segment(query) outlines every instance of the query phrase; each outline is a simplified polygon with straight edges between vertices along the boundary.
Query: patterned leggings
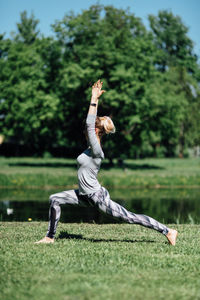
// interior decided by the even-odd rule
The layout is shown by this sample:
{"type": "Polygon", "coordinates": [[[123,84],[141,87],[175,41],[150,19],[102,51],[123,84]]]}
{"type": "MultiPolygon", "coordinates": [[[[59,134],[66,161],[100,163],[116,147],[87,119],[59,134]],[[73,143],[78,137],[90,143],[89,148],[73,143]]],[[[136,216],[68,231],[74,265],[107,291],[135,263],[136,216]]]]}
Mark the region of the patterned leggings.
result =
{"type": "Polygon", "coordinates": [[[51,238],[55,237],[57,225],[60,218],[61,211],[60,204],[69,204],[83,206],[93,206],[102,211],[112,216],[120,219],[128,223],[137,224],[156,230],[161,233],[165,235],[168,233],[169,229],[165,225],[160,223],[154,219],[148,216],[140,214],[136,214],[131,212],[127,210],[122,206],[111,200],[108,191],[103,187],[98,191],[89,195],[79,195],[79,190],[73,190],[65,191],[51,195],[50,198],[49,221],[48,230],[46,236],[51,238]]]}

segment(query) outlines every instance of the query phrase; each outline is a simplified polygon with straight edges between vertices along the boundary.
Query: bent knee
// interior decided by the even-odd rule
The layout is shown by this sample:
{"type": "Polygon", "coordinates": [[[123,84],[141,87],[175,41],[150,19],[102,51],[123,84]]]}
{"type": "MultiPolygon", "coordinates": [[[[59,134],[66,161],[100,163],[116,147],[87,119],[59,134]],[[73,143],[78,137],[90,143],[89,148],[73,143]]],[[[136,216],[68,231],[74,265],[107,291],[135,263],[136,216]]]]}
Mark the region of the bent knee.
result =
{"type": "Polygon", "coordinates": [[[52,194],[51,196],[50,194],[49,201],[50,205],[54,205],[55,203],[56,201],[57,203],[56,198],[56,194],[52,194]]]}

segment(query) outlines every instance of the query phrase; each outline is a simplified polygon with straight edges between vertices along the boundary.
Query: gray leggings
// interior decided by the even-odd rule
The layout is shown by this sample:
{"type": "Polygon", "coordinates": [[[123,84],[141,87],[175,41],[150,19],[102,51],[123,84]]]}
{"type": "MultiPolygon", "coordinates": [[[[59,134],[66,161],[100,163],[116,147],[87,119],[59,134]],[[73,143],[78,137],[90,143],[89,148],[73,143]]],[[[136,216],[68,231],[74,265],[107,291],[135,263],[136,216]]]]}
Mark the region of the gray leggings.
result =
{"type": "Polygon", "coordinates": [[[51,195],[50,198],[49,221],[48,231],[46,236],[51,238],[55,237],[57,225],[60,218],[61,211],[60,204],[69,204],[83,206],[93,206],[102,211],[112,216],[120,219],[128,223],[137,224],[156,230],[161,233],[165,235],[168,233],[169,229],[165,225],[160,223],[154,219],[145,215],[133,213],[127,210],[122,206],[111,200],[108,191],[103,187],[98,191],[89,195],[79,195],[79,190],[71,190],[65,191],[51,195]]]}

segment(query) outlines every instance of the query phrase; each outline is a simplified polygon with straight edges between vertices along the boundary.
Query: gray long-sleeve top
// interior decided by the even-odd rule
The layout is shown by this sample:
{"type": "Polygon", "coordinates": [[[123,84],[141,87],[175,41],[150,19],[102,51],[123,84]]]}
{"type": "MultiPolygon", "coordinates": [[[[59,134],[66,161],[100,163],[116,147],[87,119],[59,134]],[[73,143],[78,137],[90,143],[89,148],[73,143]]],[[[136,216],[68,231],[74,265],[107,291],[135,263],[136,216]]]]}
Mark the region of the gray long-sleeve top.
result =
{"type": "Polygon", "coordinates": [[[82,195],[91,194],[99,190],[101,186],[98,181],[97,178],[98,171],[99,171],[102,159],[104,159],[104,154],[96,136],[95,129],[95,125],[96,115],[88,115],[86,121],[86,125],[88,137],[88,140],[89,148],[85,150],[82,154],[77,157],[78,167],[78,174],[79,194],[82,195]]]}

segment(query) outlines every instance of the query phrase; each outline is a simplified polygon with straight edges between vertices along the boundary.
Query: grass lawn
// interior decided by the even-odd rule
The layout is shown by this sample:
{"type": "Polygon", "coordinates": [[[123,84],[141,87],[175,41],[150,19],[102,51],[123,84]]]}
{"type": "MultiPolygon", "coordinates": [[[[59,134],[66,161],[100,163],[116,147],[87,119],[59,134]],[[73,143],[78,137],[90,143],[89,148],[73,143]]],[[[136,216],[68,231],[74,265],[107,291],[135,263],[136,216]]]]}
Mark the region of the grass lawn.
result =
{"type": "Polygon", "coordinates": [[[94,300],[101,299],[125,300],[136,299],[162,299],[173,300],[200,299],[200,252],[199,225],[173,225],[180,233],[175,247],[169,246],[165,237],[157,232],[140,226],[127,224],[113,224],[101,225],[84,223],[80,224],[59,224],[56,243],[48,245],[35,245],[34,242],[43,237],[47,227],[47,222],[41,222],[23,223],[17,222],[0,223],[0,244],[1,248],[0,255],[0,282],[1,300],[48,299],[65,300],[90,299],[94,300]]]}
{"type": "MultiPolygon", "coordinates": [[[[178,159],[163,159],[125,160],[124,168],[120,168],[116,163],[113,167],[108,166],[108,161],[104,161],[98,177],[101,184],[108,188],[128,188],[170,187],[193,187],[197,188],[200,187],[200,161],[198,158],[178,159]]],[[[54,187],[77,188],[77,171],[76,160],[66,159],[62,159],[16,158],[0,158],[0,187],[17,188],[33,188],[38,187],[48,189],[54,187]]]]}

